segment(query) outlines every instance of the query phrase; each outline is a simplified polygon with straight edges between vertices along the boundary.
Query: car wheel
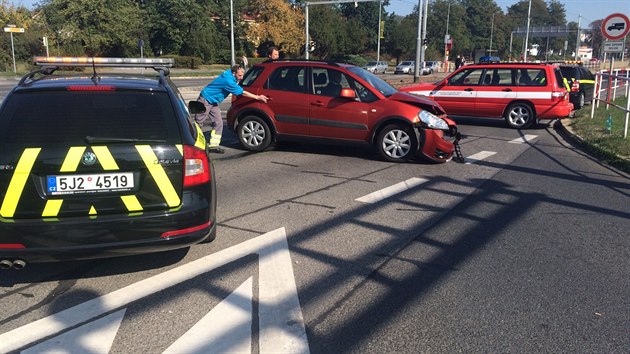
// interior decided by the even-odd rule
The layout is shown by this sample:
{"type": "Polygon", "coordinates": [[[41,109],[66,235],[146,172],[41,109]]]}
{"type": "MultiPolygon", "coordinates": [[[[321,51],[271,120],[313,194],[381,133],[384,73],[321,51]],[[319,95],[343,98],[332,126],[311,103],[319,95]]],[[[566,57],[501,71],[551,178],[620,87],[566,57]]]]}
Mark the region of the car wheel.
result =
{"type": "Polygon", "coordinates": [[[509,126],[516,129],[524,129],[530,127],[534,122],[534,112],[530,105],[523,103],[518,102],[510,105],[506,111],[505,115],[505,119],[509,126]]]}
{"type": "Polygon", "coordinates": [[[406,127],[400,124],[392,124],[383,128],[377,136],[377,146],[378,153],[382,159],[391,162],[400,162],[409,160],[417,149],[418,142],[416,135],[411,127],[406,127]]]}
{"type": "Polygon", "coordinates": [[[578,101],[575,107],[573,108],[578,109],[579,109],[583,107],[585,104],[585,96],[584,92],[580,92],[578,99],[578,101]]]}
{"type": "Polygon", "coordinates": [[[237,135],[242,146],[247,150],[257,152],[265,150],[271,143],[271,131],[267,123],[259,117],[255,116],[247,116],[237,125],[237,135]]]}

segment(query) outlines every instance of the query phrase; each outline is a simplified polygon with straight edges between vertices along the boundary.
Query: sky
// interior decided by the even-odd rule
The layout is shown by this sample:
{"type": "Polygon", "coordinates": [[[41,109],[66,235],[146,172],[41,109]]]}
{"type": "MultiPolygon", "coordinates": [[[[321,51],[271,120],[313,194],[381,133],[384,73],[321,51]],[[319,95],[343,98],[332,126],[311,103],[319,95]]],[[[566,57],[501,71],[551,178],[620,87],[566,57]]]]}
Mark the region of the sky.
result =
{"type": "MultiPolygon", "coordinates": [[[[630,17],[630,0],[558,0],[558,2],[564,5],[566,12],[566,16],[567,22],[577,22],[581,13],[581,27],[586,28],[590,23],[599,19],[604,19],[609,15],[615,13],[622,13],[630,17]]],[[[419,0],[389,0],[390,4],[386,9],[390,14],[394,12],[399,15],[407,15],[413,11],[414,6],[418,5],[419,0]]],[[[494,0],[502,8],[504,13],[507,12],[508,7],[518,2],[518,0],[494,0]]]]}
{"type": "MultiPolygon", "coordinates": [[[[581,27],[585,28],[593,21],[604,18],[613,13],[623,13],[630,17],[630,0],[558,0],[558,2],[565,5],[566,15],[568,22],[577,22],[581,13],[582,16],[581,23],[581,27]]],[[[418,5],[419,0],[390,0],[390,5],[385,9],[390,13],[394,12],[399,15],[406,15],[412,12],[415,5],[418,5]]],[[[518,2],[518,0],[494,0],[506,12],[508,7],[518,2]]],[[[30,7],[40,0],[8,0],[15,5],[23,5],[30,7]]]]}

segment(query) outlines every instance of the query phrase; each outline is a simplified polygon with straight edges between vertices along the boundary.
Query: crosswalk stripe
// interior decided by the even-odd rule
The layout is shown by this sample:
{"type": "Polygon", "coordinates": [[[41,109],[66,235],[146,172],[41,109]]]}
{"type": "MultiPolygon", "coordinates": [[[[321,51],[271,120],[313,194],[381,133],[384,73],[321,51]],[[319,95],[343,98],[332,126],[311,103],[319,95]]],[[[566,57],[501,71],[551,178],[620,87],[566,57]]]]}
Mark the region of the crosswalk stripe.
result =
{"type": "Polygon", "coordinates": [[[464,159],[466,160],[465,164],[472,164],[479,161],[483,160],[491,156],[496,154],[496,152],[490,151],[482,151],[480,152],[472,155],[464,159]]]}
{"type": "Polygon", "coordinates": [[[365,203],[375,203],[394,195],[405,191],[416,186],[428,181],[427,179],[419,178],[414,177],[407,180],[374,192],[354,200],[365,203]]]}
{"type": "Polygon", "coordinates": [[[538,137],[537,135],[525,135],[523,136],[513,140],[509,141],[509,143],[520,144],[530,141],[538,137]]]}

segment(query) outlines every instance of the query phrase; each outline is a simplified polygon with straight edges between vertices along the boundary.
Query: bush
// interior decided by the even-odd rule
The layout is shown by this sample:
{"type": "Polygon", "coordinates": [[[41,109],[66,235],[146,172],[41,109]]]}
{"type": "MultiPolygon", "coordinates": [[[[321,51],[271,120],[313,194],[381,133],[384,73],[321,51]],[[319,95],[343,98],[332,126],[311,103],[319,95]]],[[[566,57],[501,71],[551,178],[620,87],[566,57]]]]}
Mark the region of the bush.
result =
{"type": "Polygon", "coordinates": [[[164,55],[160,58],[170,58],[174,59],[174,63],[173,67],[175,68],[198,69],[202,63],[202,59],[198,57],[190,56],[183,56],[170,54],[168,55],[164,55]]]}

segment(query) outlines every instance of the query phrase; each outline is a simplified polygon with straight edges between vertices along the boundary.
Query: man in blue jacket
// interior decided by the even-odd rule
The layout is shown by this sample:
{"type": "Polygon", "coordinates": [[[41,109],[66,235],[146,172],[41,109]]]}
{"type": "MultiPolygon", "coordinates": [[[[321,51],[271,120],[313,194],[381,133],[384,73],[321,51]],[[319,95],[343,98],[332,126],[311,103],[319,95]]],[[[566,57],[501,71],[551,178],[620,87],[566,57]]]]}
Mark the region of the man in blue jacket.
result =
{"type": "Polygon", "coordinates": [[[201,91],[198,101],[204,104],[206,108],[206,112],[195,115],[195,120],[201,125],[208,118],[210,118],[212,129],[207,148],[209,152],[222,154],[224,151],[220,146],[223,127],[223,121],[220,110],[218,105],[230,94],[235,95],[242,95],[266,103],[269,98],[263,95],[255,95],[244,90],[237,84],[243,77],[244,73],[244,69],[238,65],[234,65],[216,78],[201,91]]]}

